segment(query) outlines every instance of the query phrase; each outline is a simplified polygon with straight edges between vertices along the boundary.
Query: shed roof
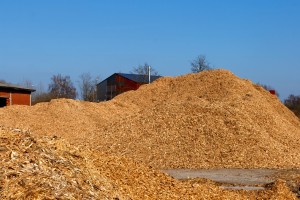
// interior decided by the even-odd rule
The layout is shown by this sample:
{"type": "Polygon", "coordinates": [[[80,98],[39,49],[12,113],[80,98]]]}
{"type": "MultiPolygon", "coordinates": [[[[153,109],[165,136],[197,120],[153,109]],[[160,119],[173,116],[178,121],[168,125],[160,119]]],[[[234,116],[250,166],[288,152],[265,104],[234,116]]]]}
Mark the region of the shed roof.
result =
{"type": "Polygon", "coordinates": [[[6,83],[0,83],[0,88],[10,89],[14,90],[27,91],[33,92],[36,90],[34,89],[25,87],[18,85],[6,83]]]}

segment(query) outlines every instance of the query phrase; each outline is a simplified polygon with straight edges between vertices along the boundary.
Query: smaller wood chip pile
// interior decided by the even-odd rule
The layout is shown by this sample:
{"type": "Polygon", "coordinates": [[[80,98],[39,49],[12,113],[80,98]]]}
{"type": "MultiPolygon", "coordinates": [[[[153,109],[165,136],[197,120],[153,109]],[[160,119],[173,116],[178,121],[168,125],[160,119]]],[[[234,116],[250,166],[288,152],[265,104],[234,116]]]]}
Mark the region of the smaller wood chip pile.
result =
{"type": "Polygon", "coordinates": [[[46,138],[39,140],[32,138],[29,132],[16,129],[13,131],[1,130],[0,131],[0,159],[1,163],[0,174],[0,199],[54,199],[58,198],[63,199],[104,199],[113,195],[113,185],[108,181],[102,177],[95,177],[96,173],[91,169],[86,169],[86,163],[85,159],[76,153],[76,149],[71,149],[54,138],[46,138]]]}
{"type": "Polygon", "coordinates": [[[152,169],[134,161],[115,156],[111,156],[95,151],[83,148],[78,149],[63,140],[51,137],[46,137],[38,138],[34,137],[27,131],[23,131],[19,129],[7,130],[0,126],[0,159],[1,163],[0,174],[0,199],[115,199],[221,199],[273,199],[284,200],[295,199],[295,196],[289,191],[284,182],[278,181],[270,189],[260,192],[248,192],[228,191],[222,190],[211,184],[192,184],[179,182],[166,175],[152,169]]]}

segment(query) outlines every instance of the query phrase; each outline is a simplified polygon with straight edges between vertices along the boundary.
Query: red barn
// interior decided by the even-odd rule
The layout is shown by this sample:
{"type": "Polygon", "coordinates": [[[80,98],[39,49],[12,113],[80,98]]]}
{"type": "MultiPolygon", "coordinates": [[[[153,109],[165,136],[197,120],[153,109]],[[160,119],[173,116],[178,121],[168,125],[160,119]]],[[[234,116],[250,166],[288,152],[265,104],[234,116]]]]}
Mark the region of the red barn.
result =
{"type": "MultiPolygon", "coordinates": [[[[149,76],[147,75],[130,74],[120,73],[115,73],[109,77],[98,84],[97,85],[97,100],[100,101],[104,101],[109,100],[121,93],[131,90],[135,90],[139,88],[141,85],[149,83],[149,76]]],[[[150,76],[150,82],[152,82],[157,79],[161,77],[162,76],[150,76]]]]}
{"type": "Polygon", "coordinates": [[[4,83],[0,83],[0,107],[8,106],[13,105],[31,105],[31,93],[35,91],[34,89],[24,87],[16,85],[4,83]]]}

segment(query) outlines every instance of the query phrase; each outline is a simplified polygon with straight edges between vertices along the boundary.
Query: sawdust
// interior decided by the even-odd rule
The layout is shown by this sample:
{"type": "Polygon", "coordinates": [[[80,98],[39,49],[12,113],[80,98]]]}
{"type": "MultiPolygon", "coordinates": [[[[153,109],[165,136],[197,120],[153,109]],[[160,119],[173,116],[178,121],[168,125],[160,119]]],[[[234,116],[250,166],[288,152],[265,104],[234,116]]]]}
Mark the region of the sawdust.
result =
{"type": "Polygon", "coordinates": [[[300,120],[280,102],[278,98],[247,80],[239,79],[230,72],[222,70],[215,70],[173,78],[160,79],[152,85],[146,86],[135,92],[127,93],[116,98],[113,102],[124,102],[139,106],[140,110],[132,115],[117,119],[105,126],[105,136],[99,144],[101,149],[109,152],[123,154],[131,156],[138,160],[146,160],[147,164],[160,168],[210,168],[214,167],[247,168],[288,168],[300,166],[299,148],[300,140],[300,120]]]}
{"type": "Polygon", "coordinates": [[[299,168],[300,120],[282,104],[277,98],[258,86],[240,78],[225,70],[213,70],[174,78],[168,77],[162,78],[149,85],[144,85],[138,90],[125,93],[108,102],[93,103],[64,99],[53,100],[48,103],[41,103],[31,107],[25,106],[13,106],[0,109],[0,126],[13,127],[13,132],[1,127],[0,133],[1,138],[0,151],[1,160],[0,179],[0,197],[7,199],[128,199],[296,199],[283,181],[278,181],[267,190],[258,192],[234,191],[226,191],[209,182],[205,183],[191,182],[183,183],[157,171],[154,169],[174,168],[299,168]]]}
{"type": "Polygon", "coordinates": [[[116,156],[112,156],[90,149],[74,147],[64,140],[54,137],[35,137],[31,135],[29,131],[25,131],[18,129],[8,130],[0,127],[0,159],[1,163],[0,176],[0,199],[115,199],[222,199],[295,199],[295,197],[288,189],[285,182],[281,181],[277,182],[273,185],[268,190],[259,192],[231,191],[222,190],[213,184],[192,182],[185,183],[177,181],[166,175],[142,164],[126,158],[116,156]]]}
{"type": "MultiPolygon", "coordinates": [[[[3,199],[89,199],[104,199],[114,195],[114,185],[104,178],[98,175],[97,171],[92,168],[87,168],[88,164],[87,160],[79,154],[79,150],[73,147],[68,146],[55,138],[49,138],[37,139],[31,136],[28,131],[22,131],[18,129],[11,131],[0,129],[0,159],[1,163],[0,176],[0,198],[3,199]]],[[[115,195],[118,196],[117,192],[115,195]]]]}
{"type": "Polygon", "coordinates": [[[230,72],[225,70],[212,70],[195,74],[191,74],[173,78],[169,77],[162,78],[149,85],[144,85],[136,91],[131,91],[118,96],[111,101],[100,103],[93,103],[63,99],[53,100],[49,103],[41,103],[32,107],[22,106],[14,106],[0,109],[0,114],[6,117],[0,118],[0,124],[10,127],[19,127],[26,130],[30,130],[36,135],[58,135],[77,145],[87,145],[107,153],[128,157],[156,168],[288,168],[300,168],[300,148],[300,121],[293,113],[282,104],[278,98],[248,80],[240,79],[230,72]]]}

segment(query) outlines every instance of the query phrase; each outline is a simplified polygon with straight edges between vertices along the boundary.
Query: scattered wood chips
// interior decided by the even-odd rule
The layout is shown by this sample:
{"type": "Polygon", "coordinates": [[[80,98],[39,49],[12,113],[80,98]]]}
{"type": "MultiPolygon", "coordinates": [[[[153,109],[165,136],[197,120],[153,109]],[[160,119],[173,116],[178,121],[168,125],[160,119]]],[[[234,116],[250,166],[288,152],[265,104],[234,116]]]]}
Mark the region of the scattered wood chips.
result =
{"type": "Polygon", "coordinates": [[[179,182],[164,174],[142,164],[129,159],[120,157],[107,155],[103,153],[83,148],[77,148],[69,144],[65,141],[56,137],[34,137],[27,131],[23,131],[19,129],[9,130],[0,127],[0,159],[1,163],[0,174],[0,199],[115,199],[222,199],[295,199],[295,196],[288,189],[285,182],[277,182],[267,190],[258,192],[234,191],[229,191],[223,190],[212,184],[189,183],[179,182]]]}

